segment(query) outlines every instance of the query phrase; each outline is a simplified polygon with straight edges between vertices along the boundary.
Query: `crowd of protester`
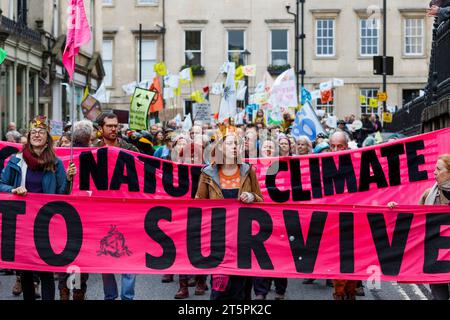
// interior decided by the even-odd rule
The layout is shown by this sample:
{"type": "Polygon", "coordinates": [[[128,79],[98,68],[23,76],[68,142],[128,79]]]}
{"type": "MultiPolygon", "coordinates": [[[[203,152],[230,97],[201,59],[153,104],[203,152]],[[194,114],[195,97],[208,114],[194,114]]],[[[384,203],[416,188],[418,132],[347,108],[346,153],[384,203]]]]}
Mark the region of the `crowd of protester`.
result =
{"type": "MultiPolygon", "coordinates": [[[[242,146],[242,158],[283,157],[346,150],[376,143],[375,133],[383,130],[381,124],[375,115],[363,117],[362,121],[355,120],[353,115],[337,121],[336,129],[327,125],[327,119],[321,119],[325,130],[312,141],[306,136],[293,137],[292,132],[294,120],[290,114],[285,114],[283,123],[279,125],[266,125],[264,110],[259,110],[254,120],[241,125],[234,125],[233,120],[221,126],[215,123],[207,124],[196,121],[186,129],[186,122],[178,123],[174,120],[164,123],[153,124],[148,131],[134,131],[119,123],[116,115],[112,113],[102,115],[94,122],[86,120],[77,122],[73,125],[66,125],[62,134],[55,142],[55,147],[70,147],[73,139],[73,147],[94,147],[113,146],[180,163],[210,165],[209,150],[215,143],[224,138],[221,134],[225,126],[226,131],[231,131],[242,146]]],[[[39,298],[42,292],[43,298],[51,300],[53,288],[51,284],[53,280],[53,273],[39,273],[17,272],[16,282],[12,290],[14,295],[24,294],[25,299],[39,298]],[[34,283],[34,294],[30,290],[30,283],[34,283]],[[38,288],[42,282],[42,291],[38,288]]],[[[29,140],[35,138],[35,131],[47,134],[48,141],[53,140],[49,133],[50,128],[46,125],[41,127],[35,124],[32,130],[27,133],[21,134],[14,123],[10,123],[4,138],[5,141],[24,144],[24,150],[30,149],[34,142],[29,140]]],[[[275,279],[276,299],[284,299],[287,286],[287,279],[254,278],[252,283],[257,299],[265,299],[273,280],[275,279]]],[[[196,286],[195,295],[203,295],[208,288],[205,276],[179,275],[180,288],[175,295],[176,299],[189,298],[188,286],[196,286]]],[[[118,298],[117,285],[114,275],[106,274],[102,276],[105,298],[111,300],[118,298]]],[[[122,285],[121,299],[130,300],[134,298],[135,275],[125,274],[121,277],[122,285]]],[[[60,299],[65,300],[70,299],[70,291],[67,285],[68,274],[57,274],[60,299]]],[[[73,300],[84,300],[87,287],[88,275],[84,273],[81,277],[81,288],[73,291],[73,300]]],[[[163,275],[162,282],[166,283],[174,281],[174,275],[163,275]]],[[[62,186],[58,193],[70,193],[70,180],[67,181],[68,188],[62,186]]],[[[16,193],[27,192],[19,188],[11,189],[16,193]]],[[[304,284],[312,283],[314,279],[306,279],[304,284]]],[[[37,192],[46,192],[36,187],[37,192]]],[[[362,288],[358,294],[364,295],[362,288]]],[[[391,138],[398,138],[394,133],[391,138]]],[[[326,282],[331,286],[331,281],[326,282]]]]}

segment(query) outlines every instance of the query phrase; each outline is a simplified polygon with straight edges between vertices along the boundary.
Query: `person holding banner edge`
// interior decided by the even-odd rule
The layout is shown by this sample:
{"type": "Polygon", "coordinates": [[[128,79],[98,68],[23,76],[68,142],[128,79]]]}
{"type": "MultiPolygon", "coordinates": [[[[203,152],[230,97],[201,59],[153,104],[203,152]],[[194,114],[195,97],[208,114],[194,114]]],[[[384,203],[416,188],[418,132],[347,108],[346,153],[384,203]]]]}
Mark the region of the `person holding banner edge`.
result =
{"type": "MultiPolygon", "coordinates": [[[[250,164],[242,162],[243,145],[241,140],[234,129],[230,127],[221,126],[221,137],[213,149],[211,165],[205,167],[202,171],[199,181],[196,199],[237,199],[244,203],[262,202],[263,198],[255,172],[250,164]]],[[[250,277],[219,275],[212,275],[211,280],[211,300],[251,300],[252,279],[250,277]]]]}
{"type": "MultiPolygon", "coordinates": [[[[66,171],[61,160],[56,155],[53,146],[53,140],[50,134],[50,129],[44,116],[37,116],[30,124],[30,131],[28,134],[28,142],[24,146],[22,152],[10,158],[0,177],[0,192],[5,192],[15,194],[21,196],[26,196],[28,192],[36,193],[55,194],[67,194],[69,183],[76,174],[76,167],[72,163],[66,171]]],[[[49,272],[37,272],[42,284],[42,300],[55,300],[55,286],[53,273],[49,272]]],[[[35,300],[35,286],[33,278],[33,271],[22,271],[20,276],[24,300],[35,300]]]]}
{"type": "MultiPolygon", "coordinates": [[[[434,173],[436,183],[434,184],[432,188],[425,190],[419,202],[420,205],[450,205],[450,154],[444,154],[439,156],[436,165],[434,173]]],[[[443,283],[441,284],[430,284],[432,294],[434,300],[450,300],[450,283],[443,283]]],[[[387,207],[393,208],[399,204],[395,202],[389,202],[387,207]]]]}
{"type": "MultiPolygon", "coordinates": [[[[116,147],[130,151],[139,152],[139,150],[134,146],[119,138],[118,132],[119,124],[117,115],[113,113],[103,113],[96,119],[102,133],[102,137],[97,144],[96,147],[116,147]]],[[[121,300],[134,300],[135,288],[136,275],[132,274],[121,274],[121,281],[122,285],[121,300]]],[[[116,279],[114,274],[102,274],[103,287],[104,291],[104,300],[115,300],[118,296],[118,291],[116,279]]]]}

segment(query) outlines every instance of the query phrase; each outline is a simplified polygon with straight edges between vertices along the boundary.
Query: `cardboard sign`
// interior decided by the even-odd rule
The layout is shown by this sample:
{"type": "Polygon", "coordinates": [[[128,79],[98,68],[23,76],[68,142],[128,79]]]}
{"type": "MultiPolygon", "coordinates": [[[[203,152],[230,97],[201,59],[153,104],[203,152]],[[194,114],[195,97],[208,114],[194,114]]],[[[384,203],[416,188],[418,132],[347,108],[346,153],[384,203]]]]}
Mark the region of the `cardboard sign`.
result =
{"type": "Polygon", "coordinates": [[[50,120],[50,126],[51,130],[50,132],[51,136],[60,136],[63,134],[63,130],[64,124],[62,121],[52,120],[50,120]]]}
{"type": "Polygon", "coordinates": [[[212,121],[212,117],[211,104],[209,103],[196,103],[194,104],[193,105],[193,109],[194,121],[201,121],[205,123],[209,123],[212,121]]]}
{"type": "Polygon", "coordinates": [[[388,123],[392,123],[393,118],[393,114],[389,112],[383,112],[383,122],[388,123]]]}
{"type": "Polygon", "coordinates": [[[151,103],[155,97],[156,93],[152,91],[140,88],[136,88],[130,105],[129,122],[129,126],[131,130],[148,130],[148,114],[151,103]]]}
{"type": "Polygon", "coordinates": [[[94,122],[97,118],[102,112],[101,105],[99,101],[93,97],[94,96],[89,95],[82,101],[81,106],[82,111],[85,118],[94,122]]]}

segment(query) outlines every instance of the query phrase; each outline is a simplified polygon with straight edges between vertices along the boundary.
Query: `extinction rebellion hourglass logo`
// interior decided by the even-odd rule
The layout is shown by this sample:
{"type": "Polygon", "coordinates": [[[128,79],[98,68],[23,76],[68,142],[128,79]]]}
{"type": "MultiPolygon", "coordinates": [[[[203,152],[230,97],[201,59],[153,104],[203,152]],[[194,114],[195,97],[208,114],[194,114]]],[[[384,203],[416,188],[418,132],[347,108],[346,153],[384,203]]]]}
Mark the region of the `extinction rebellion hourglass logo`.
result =
{"type": "Polygon", "coordinates": [[[96,252],[98,256],[107,255],[114,257],[119,258],[126,255],[129,256],[133,254],[126,245],[126,241],[124,235],[118,231],[116,226],[113,225],[106,236],[100,240],[100,250],[96,252]]]}

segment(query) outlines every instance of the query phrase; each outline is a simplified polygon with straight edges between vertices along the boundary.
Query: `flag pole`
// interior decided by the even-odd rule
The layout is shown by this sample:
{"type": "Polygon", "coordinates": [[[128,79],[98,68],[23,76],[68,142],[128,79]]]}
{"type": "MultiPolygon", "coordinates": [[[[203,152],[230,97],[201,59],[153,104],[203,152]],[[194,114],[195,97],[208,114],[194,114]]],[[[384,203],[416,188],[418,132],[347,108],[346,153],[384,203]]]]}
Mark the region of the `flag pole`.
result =
{"type": "Polygon", "coordinates": [[[74,132],[75,114],[76,110],[75,105],[75,87],[74,80],[71,81],[72,91],[72,101],[71,105],[72,113],[71,111],[72,116],[71,123],[71,135],[70,154],[70,164],[74,163],[73,162],[73,144],[74,132]]]}

